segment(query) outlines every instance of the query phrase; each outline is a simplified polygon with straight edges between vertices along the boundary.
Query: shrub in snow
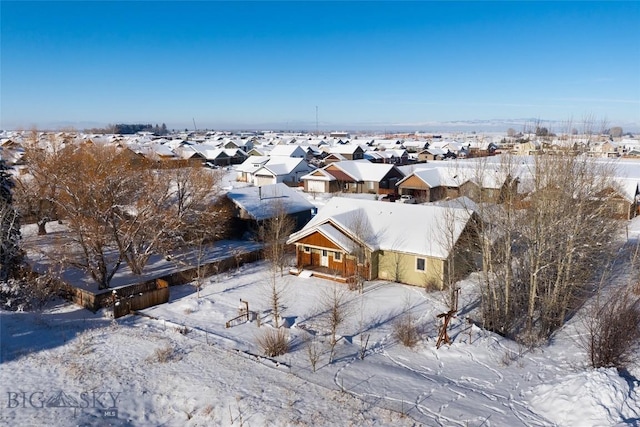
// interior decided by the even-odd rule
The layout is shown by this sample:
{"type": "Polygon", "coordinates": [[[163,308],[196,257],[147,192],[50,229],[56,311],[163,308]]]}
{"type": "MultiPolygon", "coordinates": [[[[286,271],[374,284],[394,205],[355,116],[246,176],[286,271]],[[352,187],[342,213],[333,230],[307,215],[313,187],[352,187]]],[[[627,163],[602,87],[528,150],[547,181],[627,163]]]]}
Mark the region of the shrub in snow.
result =
{"type": "Polygon", "coordinates": [[[289,351],[289,345],[286,333],[283,329],[279,329],[267,328],[262,334],[258,336],[257,341],[258,346],[259,346],[267,357],[274,357],[285,354],[289,351]]]}
{"type": "Polygon", "coordinates": [[[419,339],[419,333],[415,318],[411,313],[406,313],[393,322],[393,337],[404,345],[404,346],[412,348],[416,345],[419,339]]]}
{"type": "Polygon", "coordinates": [[[167,345],[164,347],[158,348],[154,351],[153,355],[146,359],[149,362],[154,362],[165,363],[170,362],[176,360],[180,360],[180,356],[176,351],[171,345],[167,345]]]}
{"type": "Polygon", "coordinates": [[[640,342],[640,297],[628,291],[622,292],[614,291],[608,299],[592,308],[588,314],[585,323],[587,333],[582,342],[589,355],[591,366],[595,368],[625,368],[637,361],[637,355],[634,350],[640,342]]]}

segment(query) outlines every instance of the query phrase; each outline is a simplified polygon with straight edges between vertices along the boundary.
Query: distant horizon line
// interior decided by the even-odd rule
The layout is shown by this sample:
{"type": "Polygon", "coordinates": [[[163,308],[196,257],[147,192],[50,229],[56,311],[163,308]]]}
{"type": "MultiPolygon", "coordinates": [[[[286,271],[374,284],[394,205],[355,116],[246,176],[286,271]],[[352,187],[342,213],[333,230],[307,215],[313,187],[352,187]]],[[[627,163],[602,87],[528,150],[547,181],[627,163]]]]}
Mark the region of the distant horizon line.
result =
{"type": "MultiPolygon", "coordinates": [[[[640,122],[604,120],[595,118],[589,123],[586,119],[574,120],[567,120],[532,118],[519,118],[517,119],[481,119],[437,121],[429,121],[409,123],[319,123],[303,121],[273,122],[251,124],[233,123],[206,124],[202,126],[194,127],[194,122],[185,122],[166,126],[169,131],[199,131],[203,130],[216,131],[267,131],[315,133],[320,131],[327,132],[381,132],[391,131],[397,133],[454,131],[492,131],[496,132],[505,131],[511,128],[517,131],[523,131],[524,127],[539,125],[548,128],[550,132],[559,133],[566,131],[568,127],[575,128],[579,131],[588,123],[595,132],[603,125],[607,128],[616,127],[622,127],[623,132],[640,132],[640,122]]],[[[167,123],[147,120],[129,120],[104,123],[95,121],[64,121],[43,123],[43,125],[33,124],[26,126],[9,126],[0,130],[9,131],[25,131],[35,129],[43,131],[61,131],[67,129],[82,131],[94,129],[107,129],[110,125],[123,124],[142,124],[159,125],[167,123]]]]}

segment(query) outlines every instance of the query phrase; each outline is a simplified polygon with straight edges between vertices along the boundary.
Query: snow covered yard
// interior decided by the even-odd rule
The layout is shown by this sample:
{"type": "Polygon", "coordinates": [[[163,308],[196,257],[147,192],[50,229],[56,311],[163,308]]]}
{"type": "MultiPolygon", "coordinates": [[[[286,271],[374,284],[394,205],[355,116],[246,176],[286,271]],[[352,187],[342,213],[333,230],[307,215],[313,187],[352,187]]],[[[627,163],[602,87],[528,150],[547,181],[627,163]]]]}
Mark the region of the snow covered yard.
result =
{"type": "Polygon", "coordinates": [[[453,426],[618,425],[637,423],[640,418],[639,385],[611,370],[588,370],[584,350],[578,345],[579,315],[566,325],[546,347],[530,352],[497,335],[470,326],[465,317],[477,306],[472,277],[461,283],[460,314],[452,321],[450,335],[454,343],[435,349],[438,324],[436,315],[446,310],[441,293],[426,293],[423,289],[381,281],[369,282],[363,294],[346,292],[348,318],[340,328],[334,363],[328,364],[326,314],[322,304],[337,284],[322,279],[284,276],[281,281],[286,284],[283,318],[290,341],[290,353],[274,359],[255,357],[262,353],[255,340],[270,324],[266,263],[255,263],[209,278],[198,299],[193,285],[172,287],[170,303],[144,310],[144,316],[128,316],[114,322],[104,313],[95,314],[65,303],[38,314],[1,312],[2,363],[0,367],[0,424],[11,425],[315,425],[440,425],[453,426]],[[413,349],[406,348],[394,338],[393,323],[409,311],[421,326],[420,340],[413,349]],[[249,310],[258,312],[258,319],[227,328],[224,323],[237,315],[241,299],[249,302],[249,310]],[[323,351],[314,373],[307,352],[308,339],[314,332],[323,351]],[[362,344],[368,343],[364,359],[359,359],[362,344]]]}

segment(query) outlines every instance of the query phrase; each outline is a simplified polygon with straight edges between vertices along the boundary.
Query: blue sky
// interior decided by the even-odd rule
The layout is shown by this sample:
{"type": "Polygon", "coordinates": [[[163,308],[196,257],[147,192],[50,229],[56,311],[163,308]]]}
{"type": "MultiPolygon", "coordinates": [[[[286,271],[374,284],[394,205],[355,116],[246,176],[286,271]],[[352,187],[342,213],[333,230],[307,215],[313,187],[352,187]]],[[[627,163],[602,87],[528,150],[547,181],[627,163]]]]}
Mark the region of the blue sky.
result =
{"type": "Polygon", "coordinates": [[[409,129],[451,121],[534,118],[563,121],[593,117],[617,125],[640,128],[640,2],[271,2],[164,2],[160,1],[126,2],[1,2],[1,94],[0,127],[6,129],[104,126],[109,123],[166,123],[170,129],[196,126],[219,129],[299,128],[316,129],[316,106],[319,126],[324,129],[403,127],[409,129]]]}

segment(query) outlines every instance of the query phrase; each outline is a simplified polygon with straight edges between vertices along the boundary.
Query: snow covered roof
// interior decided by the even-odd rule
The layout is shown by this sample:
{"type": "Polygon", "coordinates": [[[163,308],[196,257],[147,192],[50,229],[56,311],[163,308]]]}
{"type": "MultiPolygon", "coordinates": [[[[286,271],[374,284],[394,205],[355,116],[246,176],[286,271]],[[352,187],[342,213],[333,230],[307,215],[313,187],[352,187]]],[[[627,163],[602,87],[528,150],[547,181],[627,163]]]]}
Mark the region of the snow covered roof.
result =
{"type": "Polygon", "coordinates": [[[367,160],[354,160],[352,161],[346,160],[339,162],[333,163],[329,166],[337,167],[351,177],[356,181],[370,181],[379,182],[393,169],[397,167],[391,164],[373,163],[367,160]]]}
{"type": "Polygon", "coordinates": [[[359,145],[353,144],[338,144],[338,145],[327,147],[327,151],[330,153],[337,154],[351,154],[355,153],[356,150],[361,149],[362,151],[362,149],[359,145]]]}
{"type": "Polygon", "coordinates": [[[270,156],[249,156],[244,162],[236,167],[236,170],[242,172],[254,172],[259,169],[270,160],[270,156]]]}
{"type": "Polygon", "coordinates": [[[336,179],[334,176],[327,172],[323,169],[317,169],[312,172],[308,174],[301,177],[300,179],[303,180],[326,181],[335,181],[336,179]]]}
{"type": "Polygon", "coordinates": [[[314,218],[300,231],[291,235],[288,242],[292,243],[317,231],[327,235],[331,229],[326,227],[327,223],[346,237],[335,237],[330,239],[341,246],[346,244],[345,238],[362,241],[371,250],[388,250],[445,259],[449,254],[450,245],[447,239],[449,224],[453,225],[453,242],[457,241],[471,216],[471,212],[467,209],[426,205],[416,205],[396,203],[387,203],[376,201],[338,197],[333,197],[322,207],[314,218]]]}
{"type": "Polygon", "coordinates": [[[298,145],[289,145],[279,144],[272,148],[269,154],[271,156],[275,156],[296,157],[301,158],[306,156],[306,152],[303,148],[298,145]]]}
{"type": "Polygon", "coordinates": [[[305,197],[295,190],[282,183],[268,185],[244,187],[231,190],[227,193],[227,197],[244,210],[252,217],[258,221],[264,220],[273,217],[281,207],[288,214],[293,214],[314,209],[314,205],[309,202],[305,197]]]}
{"type": "Polygon", "coordinates": [[[306,169],[309,171],[313,170],[308,164],[305,159],[280,156],[278,156],[269,159],[260,169],[266,169],[276,176],[281,175],[286,175],[292,172],[297,169],[306,169]]]}

